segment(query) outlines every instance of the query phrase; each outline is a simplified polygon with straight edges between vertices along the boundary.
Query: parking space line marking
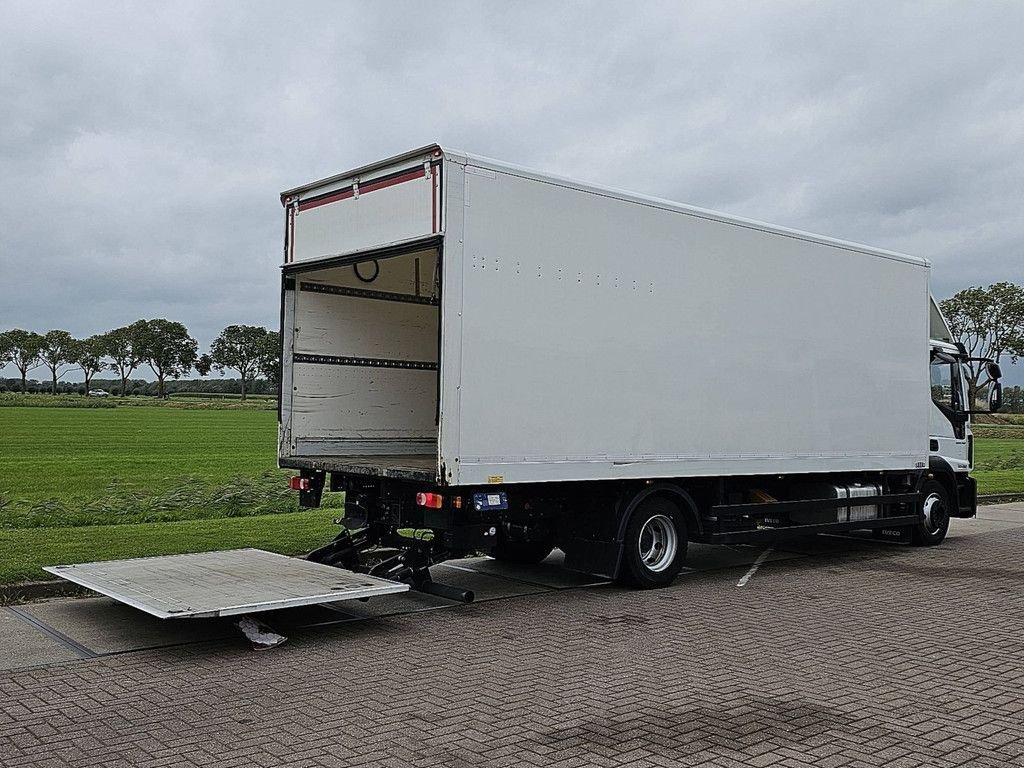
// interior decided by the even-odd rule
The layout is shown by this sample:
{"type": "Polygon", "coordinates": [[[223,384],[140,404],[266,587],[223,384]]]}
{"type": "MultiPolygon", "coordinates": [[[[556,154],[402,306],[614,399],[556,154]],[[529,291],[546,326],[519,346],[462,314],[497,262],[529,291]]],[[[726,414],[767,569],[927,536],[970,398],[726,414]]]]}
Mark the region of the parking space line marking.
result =
{"type": "Polygon", "coordinates": [[[16,606],[8,606],[6,609],[22,621],[62,644],[84,659],[96,658],[100,655],[50,626],[26,611],[16,606]]]}
{"type": "Polygon", "coordinates": [[[774,548],[770,546],[761,553],[753,563],[747,572],[738,582],[736,586],[739,587],[744,587],[752,576],[755,574],[761,565],[771,553],[774,548]]]}
{"type": "Polygon", "coordinates": [[[458,566],[447,562],[437,563],[444,567],[471,573],[480,573],[482,572],[463,566],[458,566]]]}

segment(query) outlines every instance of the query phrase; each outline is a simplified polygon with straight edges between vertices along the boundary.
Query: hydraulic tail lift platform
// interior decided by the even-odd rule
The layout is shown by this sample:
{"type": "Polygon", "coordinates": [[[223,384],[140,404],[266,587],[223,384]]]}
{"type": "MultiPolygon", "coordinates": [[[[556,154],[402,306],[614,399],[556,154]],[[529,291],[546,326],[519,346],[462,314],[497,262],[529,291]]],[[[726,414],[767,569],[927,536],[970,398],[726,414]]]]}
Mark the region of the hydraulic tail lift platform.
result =
{"type": "Polygon", "coordinates": [[[411,589],[408,584],[256,549],[242,549],[46,567],[44,570],[162,619],[231,616],[403,592],[411,589]]]}

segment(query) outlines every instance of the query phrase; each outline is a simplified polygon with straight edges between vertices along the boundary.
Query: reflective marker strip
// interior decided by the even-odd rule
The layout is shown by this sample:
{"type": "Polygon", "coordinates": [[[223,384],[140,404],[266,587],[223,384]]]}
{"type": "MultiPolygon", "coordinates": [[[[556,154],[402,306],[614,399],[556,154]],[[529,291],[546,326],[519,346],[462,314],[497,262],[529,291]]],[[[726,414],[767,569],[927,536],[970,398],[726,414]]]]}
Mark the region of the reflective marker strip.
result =
{"type": "MultiPolygon", "coordinates": [[[[391,176],[387,176],[358,185],[359,196],[365,194],[409,181],[425,178],[427,174],[424,168],[420,166],[412,170],[401,172],[391,176]]],[[[355,188],[350,185],[341,190],[300,201],[298,205],[298,211],[300,212],[355,196],[355,188]]]]}

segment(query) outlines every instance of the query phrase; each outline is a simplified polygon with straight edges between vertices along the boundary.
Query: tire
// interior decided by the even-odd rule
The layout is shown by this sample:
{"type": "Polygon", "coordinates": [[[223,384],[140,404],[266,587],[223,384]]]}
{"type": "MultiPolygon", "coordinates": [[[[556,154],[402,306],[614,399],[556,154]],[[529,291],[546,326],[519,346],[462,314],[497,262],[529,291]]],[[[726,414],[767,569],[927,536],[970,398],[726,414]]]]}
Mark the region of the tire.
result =
{"type": "Polygon", "coordinates": [[[491,556],[500,561],[517,564],[536,564],[547,558],[555,548],[550,542],[536,541],[508,541],[500,532],[491,556]]]}
{"type": "Polygon", "coordinates": [[[933,546],[942,542],[947,535],[950,518],[950,502],[948,489],[941,483],[934,479],[925,481],[919,492],[920,499],[919,510],[924,516],[922,522],[911,529],[911,543],[918,546],[933,546]]]}
{"type": "Polygon", "coordinates": [[[675,579],[684,565],[688,540],[686,526],[679,508],[666,498],[654,496],[642,501],[632,513],[626,529],[620,579],[634,588],[649,589],[667,586],[675,579]]]}

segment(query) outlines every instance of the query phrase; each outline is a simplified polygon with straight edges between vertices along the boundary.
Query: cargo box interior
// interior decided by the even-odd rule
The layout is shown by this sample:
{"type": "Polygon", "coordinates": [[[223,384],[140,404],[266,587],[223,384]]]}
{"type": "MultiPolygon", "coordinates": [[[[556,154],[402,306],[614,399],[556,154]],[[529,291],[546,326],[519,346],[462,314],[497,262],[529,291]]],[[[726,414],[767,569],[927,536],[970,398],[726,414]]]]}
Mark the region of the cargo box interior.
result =
{"type": "MultiPolygon", "coordinates": [[[[400,463],[436,468],[438,432],[440,268],[437,249],[431,248],[397,256],[342,263],[311,265],[309,269],[289,274],[295,289],[286,291],[284,322],[285,344],[281,441],[282,457],[397,457],[400,463]]],[[[388,462],[379,458],[369,464],[388,462]]]]}

